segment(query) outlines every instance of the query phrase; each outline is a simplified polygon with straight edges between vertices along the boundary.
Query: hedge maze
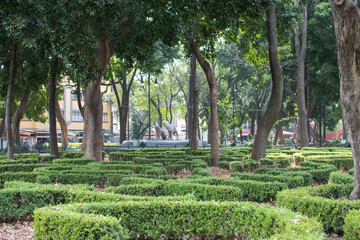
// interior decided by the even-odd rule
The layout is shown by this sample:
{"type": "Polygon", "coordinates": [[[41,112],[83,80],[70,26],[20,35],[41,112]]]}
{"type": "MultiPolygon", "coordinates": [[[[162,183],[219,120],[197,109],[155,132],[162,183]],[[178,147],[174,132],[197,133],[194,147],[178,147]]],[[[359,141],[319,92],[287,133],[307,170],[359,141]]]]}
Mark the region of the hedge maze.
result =
{"type": "Polygon", "coordinates": [[[219,167],[231,171],[231,176],[226,178],[212,177],[212,173],[208,168],[210,152],[204,148],[190,153],[188,149],[165,149],[154,149],[123,150],[109,153],[108,161],[97,162],[92,158],[81,158],[82,152],[62,152],[62,159],[56,159],[52,156],[42,156],[35,154],[17,155],[15,160],[8,160],[6,156],[0,156],[0,222],[12,222],[32,218],[35,228],[34,239],[238,239],[325,239],[326,234],[337,234],[347,239],[360,239],[360,200],[352,201],[347,200],[353,188],[353,161],[350,148],[305,148],[301,150],[292,150],[288,148],[269,149],[266,158],[256,161],[249,159],[251,148],[225,148],[219,162],[219,167]],[[179,173],[185,169],[191,174],[184,179],[179,177],[179,173]]]}

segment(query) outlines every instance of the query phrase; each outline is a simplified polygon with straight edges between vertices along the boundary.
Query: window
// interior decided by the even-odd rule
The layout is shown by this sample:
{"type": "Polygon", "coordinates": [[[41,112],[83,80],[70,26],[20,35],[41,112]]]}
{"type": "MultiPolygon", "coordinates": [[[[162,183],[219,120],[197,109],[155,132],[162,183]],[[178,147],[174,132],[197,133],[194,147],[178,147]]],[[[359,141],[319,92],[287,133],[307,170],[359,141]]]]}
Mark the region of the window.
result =
{"type": "Polygon", "coordinates": [[[71,120],[74,121],[83,121],[83,118],[80,112],[81,111],[73,111],[71,116],[71,120]]]}
{"type": "Polygon", "coordinates": [[[103,113],[103,122],[108,122],[108,113],[103,113]]]}

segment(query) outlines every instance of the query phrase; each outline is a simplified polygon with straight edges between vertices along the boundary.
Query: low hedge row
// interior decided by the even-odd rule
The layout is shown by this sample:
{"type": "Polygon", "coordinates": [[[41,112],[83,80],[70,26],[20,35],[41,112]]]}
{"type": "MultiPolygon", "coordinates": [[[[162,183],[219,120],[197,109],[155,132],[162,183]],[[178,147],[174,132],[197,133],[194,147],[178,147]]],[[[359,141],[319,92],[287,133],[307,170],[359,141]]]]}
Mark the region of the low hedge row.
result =
{"type": "Polygon", "coordinates": [[[303,160],[306,161],[307,161],[319,163],[330,164],[331,164],[338,168],[336,169],[343,170],[348,170],[354,167],[353,158],[351,157],[340,157],[322,158],[317,158],[307,157],[303,160]]]}
{"type": "Polygon", "coordinates": [[[276,182],[285,183],[288,187],[289,188],[294,188],[302,186],[307,186],[311,185],[312,181],[312,176],[309,174],[293,176],[291,175],[287,175],[286,173],[278,175],[262,174],[239,173],[232,173],[230,178],[233,178],[241,180],[251,180],[261,182],[276,182]],[[309,175],[311,181],[305,181],[304,179],[304,175],[305,176],[307,180],[309,175]]]}
{"type": "Polygon", "coordinates": [[[354,184],[354,177],[346,173],[339,171],[335,172],[333,172],[330,174],[329,183],[338,184],[354,184]]]}
{"type": "MultiPolygon", "coordinates": [[[[150,197],[128,196],[111,193],[104,193],[91,191],[92,187],[84,185],[48,185],[19,182],[11,182],[5,184],[5,188],[0,190],[0,222],[9,221],[15,221],[20,220],[27,216],[32,214],[35,208],[45,207],[43,206],[80,202],[84,203],[89,202],[99,202],[110,201],[114,202],[135,200],[136,201],[148,201],[154,198],[150,197]]],[[[182,199],[187,200],[193,198],[190,196],[179,197],[175,196],[173,197],[163,197],[158,199],[165,199],[169,201],[173,200],[177,201],[182,199]]]]}
{"type": "Polygon", "coordinates": [[[310,217],[315,217],[323,223],[325,231],[328,233],[333,233],[342,234],[344,230],[344,220],[349,211],[353,209],[360,209],[360,200],[350,201],[346,199],[350,194],[353,188],[353,185],[341,185],[330,184],[314,187],[310,187],[286,190],[277,194],[277,206],[285,207],[294,211],[297,211],[310,217]]]}
{"type": "Polygon", "coordinates": [[[2,172],[4,173],[0,173],[0,188],[2,188],[5,182],[10,181],[18,180],[21,181],[32,182],[36,182],[37,176],[38,178],[39,173],[31,172],[2,172]]]}
{"type": "Polygon", "coordinates": [[[270,201],[275,199],[278,192],[283,190],[287,188],[287,184],[283,183],[275,182],[262,182],[247,180],[239,180],[235,178],[216,178],[206,177],[204,178],[186,180],[186,182],[205,184],[209,185],[224,186],[231,186],[239,188],[243,193],[243,199],[250,201],[263,202],[270,201]]]}
{"type": "Polygon", "coordinates": [[[312,162],[302,162],[299,164],[303,167],[299,168],[280,168],[276,169],[270,168],[260,168],[256,169],[255,173],[260,174],[265,174],[278,175],[283,173],[287,173],[288,174],[292,172],[293,175],[307,174],[311,174],[315,181],[320,182],[327,182],[330,176],[331,171],[332,172],[337,171],[337,168],[333,165],[316,163],[312,162]]]}
{"type": "Polygon", "coordinates": [[[34,214],[35,238],[40,239],[74,239],[73,235],[78,239],[190,239],[194,237],[204,239],[321,239],[325,237],[320,223],[287,210],[264,205],[253,204],[246,202],[206,202],[184,201],[179,202],[151,201],[145,204],[141,202],[128,201],[115,203],[88,203],[67,205],[37,209],[34,214]],[[116,231],[120,231],[118,235],[116,231]]]}
{"type": "Polygon", "coordinates": [[[345,223],[344,228],[344,238],[347,239],[352,240],[356,240],[360,239],[360,224],[359,226],[360,218],[360,210],[351,210],[346,216],[344,222],[345,223]]]}
{"type": "Polygon", "coordinates": [[[243,199],[243,193],[242,189],[236,187],[224,186],[216,186],[185,182],[166,181],[161,183],[139,184],[127,185],[123,185],[115,187],[108,187],[105,192],[112,192],[120,194],[130,195],[147,196],[182,196],[190,194],[193,194],[197,200],[206,201],[212,200],[221,201],[238,201],[243,199]]]}
{"type": "Polygon", "coordinates": [[[57,159],[53,160],[53,164],[57,164],[80,165],[85,165],[89,163],[96,162],[96,158],[64,158],[60,159],[57,159]]]}

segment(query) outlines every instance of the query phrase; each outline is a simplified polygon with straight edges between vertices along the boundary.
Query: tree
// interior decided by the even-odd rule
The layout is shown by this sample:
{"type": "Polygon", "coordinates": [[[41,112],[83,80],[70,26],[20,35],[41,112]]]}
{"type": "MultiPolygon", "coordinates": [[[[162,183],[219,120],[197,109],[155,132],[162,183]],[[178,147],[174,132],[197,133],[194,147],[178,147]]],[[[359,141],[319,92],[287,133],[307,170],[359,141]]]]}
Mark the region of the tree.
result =
{"type": "Polygon", "coordinates": [[[269,54],[269,61],[271,70],[272,82],[271,97],[266,111],[260,121],[258,125],[257,133],[255,137],[251,158],[255,160],[265,157],[266,144],[269,133],[278,116],[281,106],[282,101],[283,81],[282,71],[278,57],[277,42],[276,18],[275,9],[275,5],[271,5],[267,13],[268,22],[267,23],[268,34],[269,54]]]}
{"type": "Polygon", "coordinates": [[[360,100],[359,95],[360,89],[359,85],[360,77],[360,43],[359,45],[360,33],[359,31],[360,27],[360,10],[358,6],[358,1],[350,0],[330,0],[335,28],[335,33],[337,41],[340,82],[341,86],[340,90],[340,94],[344,118],[347,126],[349,137],[351,141],[352,150],[354,162],[354,188],[350,196],[350,200],[360,199],[360,130],[360,110],[359,112],[360,100]]]}
{"type": "MultiPolygon", "coordinates": [[[[293,28],[294,33],[296,54],[297,62],[297,68],[298,66],[296,78],[297,86],[297,96],[298,112],[297,135],[297,145],[303,147],[309,147],[309,139],[307,127],[307,110],[305,98],[305,60],[307,44],[307,5],[304,6],[303,13],[303,21],[302,23],[301,34],[299,32],[298,26],[296,24],[293,28]],[[301,35],[301,44],[300,41],[300,35],[301,35]]],[[[295,7],[299,6],[299,0],[294,0],[294,5],[295,7]]]]}

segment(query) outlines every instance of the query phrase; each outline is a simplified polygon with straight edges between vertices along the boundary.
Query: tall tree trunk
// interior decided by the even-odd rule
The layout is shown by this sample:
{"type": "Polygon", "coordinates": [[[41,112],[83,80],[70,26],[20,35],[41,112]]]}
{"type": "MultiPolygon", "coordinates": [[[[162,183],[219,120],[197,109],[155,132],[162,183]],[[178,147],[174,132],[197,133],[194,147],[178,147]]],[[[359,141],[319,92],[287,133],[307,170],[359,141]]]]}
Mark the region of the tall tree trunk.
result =
{"type": "Polygon", "coordinates": [[[83,132],[81,148],[81,151],[86,151],[87,145],[87,139],[89,116],[88,109],[85,103],[82,109],[83,109],[83,119],[84,123],[83,132]]]}
{"type": "Polygon", "coordinates": [[[255,137],[251,158],[257,160],[265,157],[266,145],[268,136],[278,116],[281,106],[282,101],[283,85],[283,78],[282,71],[278,57],[277,44],[276,16],[275,11],[275,6],[273,3],[267,11],[268,22],[267,20],[269,52],[269,59],[272,78],[272,86],[271,95],[268,107],[266,111],[262,117],[258,126],[257,133],[255,137]]]}
{"type": "Polygon", "coordinates": [[[31,92],[31,90],[27,88],[22,99],[13,117],[12,127],[13,133],[13,139],[15,144],[20,145],[20,123],[24,114],[25,109],[29,99],[31,92]]]}
{"type": "Polygon", "coordinates": [[[193,98],[193,106],[192,121],[192,125],[190,135],[190,149],[193,150],[197,150],[197,137],[199,125],[199,96],[200,86],[199,79],[196,78],[196,65],[195,67],[194,79],[193,98]]]}
{"type": "Polygon", "coordinates": [[[104,144],[102,143],[104,142],[102,128],[103,111],[102,98],[100,89],[101,83],[102,78],[110,59],[114,52],[116,46],[106,41],[100,41],[98,51],[95,57],[98,67],[100,71],[96,75],[96,81],[87,85],[85,92],[84,100],[87,107],[88,113],[88,126],[87,133],[86,152],[84,157],[91,158],[95,158],[99,161],[102,161],[102,152],[104,144]]]}
{"type": "Polygon", "coordinates": [[[251,117],[251,122],[250,131],[251,137],[249,137],[249,139],[253,138],[255,134],[255,115],[254,113],[251,117]]]}
{"type": "Polygon", "coordinates": [[[60,157],[60,153],[59,153],[57,137],[56,118],[55,103],[57,99],[56,92],[56,79],[58,62],[58,58],[56,57],[50,71],[49,84],[48,88],[49,90],[49,110],[50,140],[50,154],[55,155],[57,159],[58,158],[60,157]]]}
{"type": "Polygon", "coordinates": [[[211,124],[210,126],[212,131],[211,138],[211,163],[213,166],[217,166],[218,160],[220,154],[219,149],[219,126],[217,106],[217,86],[215,76],[213,71],[209,63],[205,60],[200,51],[196,43],[193,40],[191,43],[191,48],[204,72],[210,89],[210,106],[211,124]]]}
{"type": "Polygon", "coordinates": [[[8,148],[7,146],[8,159],[14,159],[14,144],[11,123],[12,112],[11,107],[12,103],[12,99],[14,84],[14,82],[16,71],[17,58],[16,60],[17,52],[17,45],[14,37],[14,39],[12,45],[11,55],[11,59],[8,83],[7,92],[5,121],[6,121],[6,128],[7,140],[8,148]]]}
{"type": "Polygon", "coordinates": [[[68,132],[67,125],[63,116],[61,113],[61,111],[58,99],[56,97],[55,102],[55,109],[56,117],[60,125],[61,129],[62,146],[66,146],[68,143],[68,132]]]}
{"type": "Polygon", "coordinates": [[[194,109],[194,96],[193,96],[196,78],[196,56],[193,52],[192,55],[190,59],[190,74],[189,79],[188,106],[188,120],[187,122],[189,126],[188,125],[187,139],[191,139],[192,133],[192,128],[193,124],[192,124],[194,109]]]}
{"type": "MultiPolygon", "coordinates": [[[[298,115],[298,120],[297,122],[298,126],[298,130],[297,145],[303,147],[309,147],[309,139],[307,125],[307,110],[305,96],[305,60],[307,40],[307,6],[305,6],[303,12],[303,23],[301,33],[301,46],[300,43],[300,35],[297,26],[293,26],[295,41],[295,46],[298,66],[296,79],[297,83],[297,93],[298,115]]],[[[299,6],[299,0],[295,0],[294,5],[295,7],[299,6]]]]}
{"type": "Polygon", "coordinates": [[[210,144],[211,144],[211,142],[212,130],[210,126],[211,126],[211,116],[209,113],[208,120],[208,125],[207,123],[208,127],[208,136],[207,143],[210,144]]]}
{"type": "Polygon", "coordinates": [[[352,0],[330,0],[330,3],[333,15],[338,51],[338,61],[340,77],[340,92],[343,114],[351,143],[354,162],[354,188],[350,196],[352,200],[360,198],[360,114],[360,99],[359,95],[360,91],[360,18],[360,10],[358,7],[358,1],[352,0]]]}
{"type": "MultiPolygon", "coordinates": [[[[278,142],[280,136],[280,134],[283,139],[282,125],[281,121],[276,125],[275,130],[275,135],[273,141],[273,145],[276,146],[278,142]]],[[[279,113],[278,121],[279,120],[283,119],[282,118],[283,112],[283,106],[284,98],[283,96],[281,107],[279,113]]]]}

